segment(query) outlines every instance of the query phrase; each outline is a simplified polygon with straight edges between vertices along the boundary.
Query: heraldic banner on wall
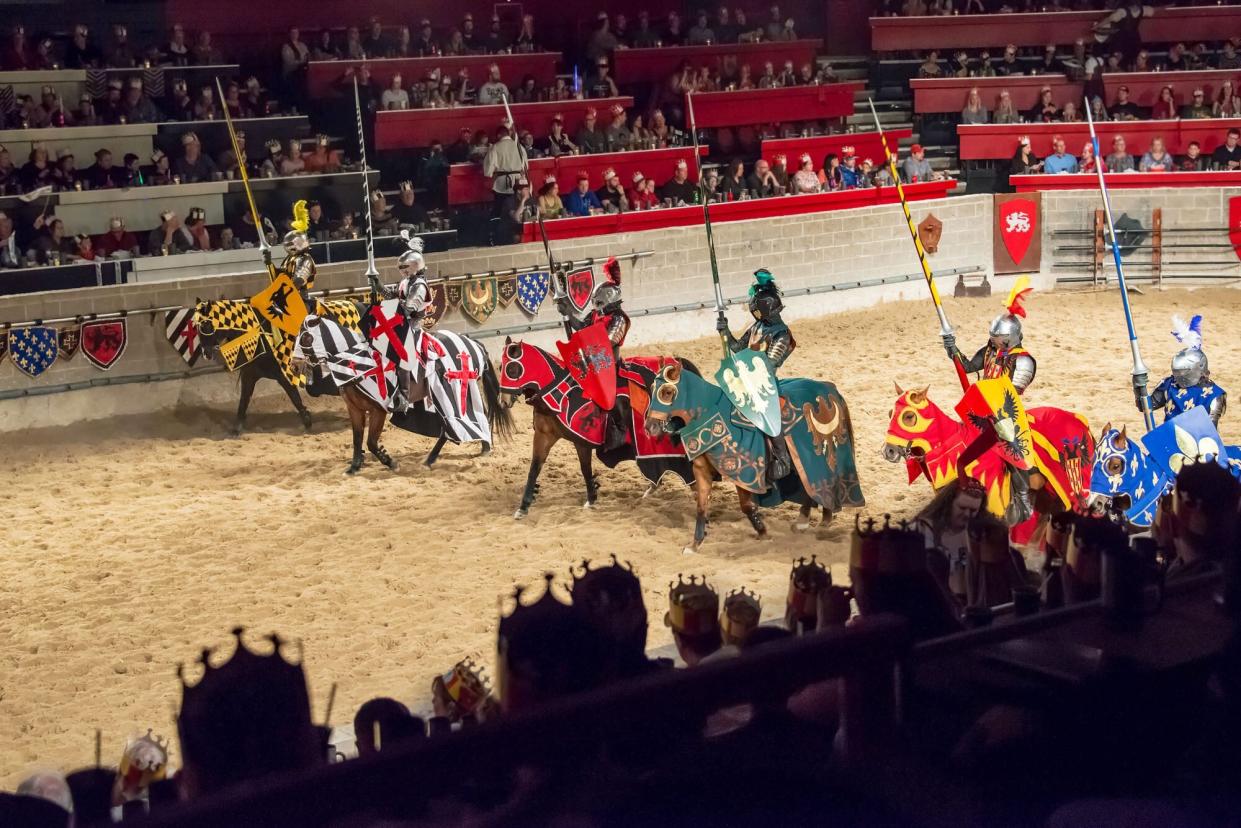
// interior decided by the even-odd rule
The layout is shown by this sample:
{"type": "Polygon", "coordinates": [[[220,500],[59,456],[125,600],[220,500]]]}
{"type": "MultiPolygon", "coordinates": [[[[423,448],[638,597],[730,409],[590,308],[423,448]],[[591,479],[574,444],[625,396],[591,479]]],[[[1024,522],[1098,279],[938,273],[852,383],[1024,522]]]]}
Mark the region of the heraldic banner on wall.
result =
{"type": "Polygon", "coordinates": [[[998,194],[994,196],[993,259],[995,274],[1039,271],[1041,261],[1041,192],[1014,194],[998,194]]]}

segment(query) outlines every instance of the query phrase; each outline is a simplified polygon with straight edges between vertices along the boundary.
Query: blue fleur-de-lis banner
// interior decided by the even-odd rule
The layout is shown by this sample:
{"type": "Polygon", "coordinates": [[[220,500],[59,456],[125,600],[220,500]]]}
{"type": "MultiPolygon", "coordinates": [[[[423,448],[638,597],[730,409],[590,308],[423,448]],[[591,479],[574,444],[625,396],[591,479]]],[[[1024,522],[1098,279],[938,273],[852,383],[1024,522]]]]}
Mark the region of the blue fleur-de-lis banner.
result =
{"type": "Polygon", "coordinates": [[[46,326],[35,326],[11,330],[8,334],[8,346],[10,358],[18,368],[32,378],[37,377],[49,368],[57,359],[58,341],[56,329],[46,326]]]}
{"type": "Polygon", "coordinates": [[[550,277],[548,272],[541,271],[518,275],[517,280],[517,300],[522,309],[531,316],[536,315],[549,290],[550,277]]]}

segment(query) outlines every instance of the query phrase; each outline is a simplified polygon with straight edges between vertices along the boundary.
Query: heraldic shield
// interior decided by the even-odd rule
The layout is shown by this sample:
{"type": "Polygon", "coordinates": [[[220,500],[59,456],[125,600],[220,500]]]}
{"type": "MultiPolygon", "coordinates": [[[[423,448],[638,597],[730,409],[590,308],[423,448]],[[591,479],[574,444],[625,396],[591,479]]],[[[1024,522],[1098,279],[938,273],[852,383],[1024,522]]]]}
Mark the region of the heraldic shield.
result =
{"type": "Polygon", "coordinates": [[[566,288],[569,299],[579,316],[584,313],[587,308],[594,290],[595,280],[593,269],[585,268],[569,274],[566,278],[566,288]]]}
{"type": "Polygon", "coordinates": [[[781,434],[782,423],[779,394],[773,369],[765,353],[748,348],[734,353],[725,353],[720,370],[715,375],[716,382],[736,408],[761,431],[771,437],[777,437],[781,434]]]}
{"type": "Polygon", "coordinates": [[[1167,421],[1144,435],[1142,441],[1154,461],[1173,476],[1178,475],[1184,466],[1201,462],[1213,462],[1226,467],[1229,465],[1229,458],[1224,442],[1205,408],[1200,406],[1188,410],[1167,421]]]}
{"type": "Polygon", "coordinates": [[[1025,409],[1015,388],[1007,377],[980,380],[971,386],[965,393],[955,410],[962,419],[980,432],[994,431],[996,437],[995,448],[1007,464],[1022,470],[1029,470],[1035,467],[1033,437],[1025,409]]]}
{"type": "Polygon", "coordinates": [[[1038,207],[1032,200],[1020,198],[1010,200],[1000,205],[999,225],[998,230],[1004,246],[1015,264],[1021,264],[1038,230],[1037,223],[1038,207]]]}
{"type": "Polygon", "coordinates": [[[611,341],[608,336],[606,323],[599,321],[574,333],[567,343],[557,342],[557,347],[572,377],[581,387],[586,397],[603,409],[610,410],[615,406],[617,387],[615,360],[611,341]]]}
{"type": "Polygon", "coordinates": [[[257,313],[274,328],[290,336],[296,336],[308,312],[301,295],[288,274],[281,273],[262,291],[251,298],[250,303],[257,313]]]}

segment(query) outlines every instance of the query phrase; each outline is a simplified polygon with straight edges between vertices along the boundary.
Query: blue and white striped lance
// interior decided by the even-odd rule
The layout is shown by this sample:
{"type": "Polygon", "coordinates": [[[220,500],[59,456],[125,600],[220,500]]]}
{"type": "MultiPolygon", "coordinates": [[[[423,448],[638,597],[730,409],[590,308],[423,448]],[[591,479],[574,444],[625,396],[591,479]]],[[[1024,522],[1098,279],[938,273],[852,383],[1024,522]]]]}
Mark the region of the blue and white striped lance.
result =
{"type": "Polygon", "coordinates": [[[378,277],[378,272],[375,263],[371,200],[362,113],[357,76],[354,76],[354,85],[356,121],[362,169],[362,185],[364,196],[364,213],[366,218],[367,277],[378,277]]]}

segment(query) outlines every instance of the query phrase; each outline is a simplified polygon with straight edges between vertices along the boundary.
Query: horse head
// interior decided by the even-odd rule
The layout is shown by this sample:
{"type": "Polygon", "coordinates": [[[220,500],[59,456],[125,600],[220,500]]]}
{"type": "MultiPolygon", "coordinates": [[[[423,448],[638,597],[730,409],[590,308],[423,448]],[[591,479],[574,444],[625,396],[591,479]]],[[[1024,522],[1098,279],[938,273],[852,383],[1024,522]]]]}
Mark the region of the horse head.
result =
{"type": "Polygon", "coordinates": [[[561,378],[565,372],[552,355],[532,344],[506,337],[500,369],[499,385],[502,392],[513,395],[523,395],[528,399],[551,386],[561,378]]]}
{"type": "Polygon", "coordinates": [[[946,429],[955,429],[959,424],[928,398],[928,387],[906,391],[895,385],[897,397],[890,415],[890,423],[886,434],[883,457],[890,462],[898,462],[923,456],[939,443],[946,429]]]}
{"type": "Polygon", "coordinates": [[[198,333],[199,341],[203,352],[213,359],[217,359],[219,347],[232,337],[227,333],[218,328],[214,320],[213,308],[221,304],[217,301],[196,299],[193,314],[193,324],[198,333]]]}
{"type": "Polygon", "coordinates": [[[646,429],[649,434],[654,435],[662,432],[675,433],[691,419],[688,409],[693,392],[695,382],[700,382],[694,374],[683,371],[679,362],[670,362],[662,367],[656,376],[651,388],[650,398],[646,413],[646,429]]]}
{"type": "Polygon", "coordinates": [[[1147,527],[1152,523],[1158,498],[1172,483],[1170,476],[1153,460],[1139,439],[1128,436],[1125,426],[1118,429],[1109,424],[1104,427],[1096,444],[1096,454],[1090,481],[1090,493],[1098,498],[1110,501],[1113,507],[1123,510],[1130,523],[1139,527],[1147,527]]]}

